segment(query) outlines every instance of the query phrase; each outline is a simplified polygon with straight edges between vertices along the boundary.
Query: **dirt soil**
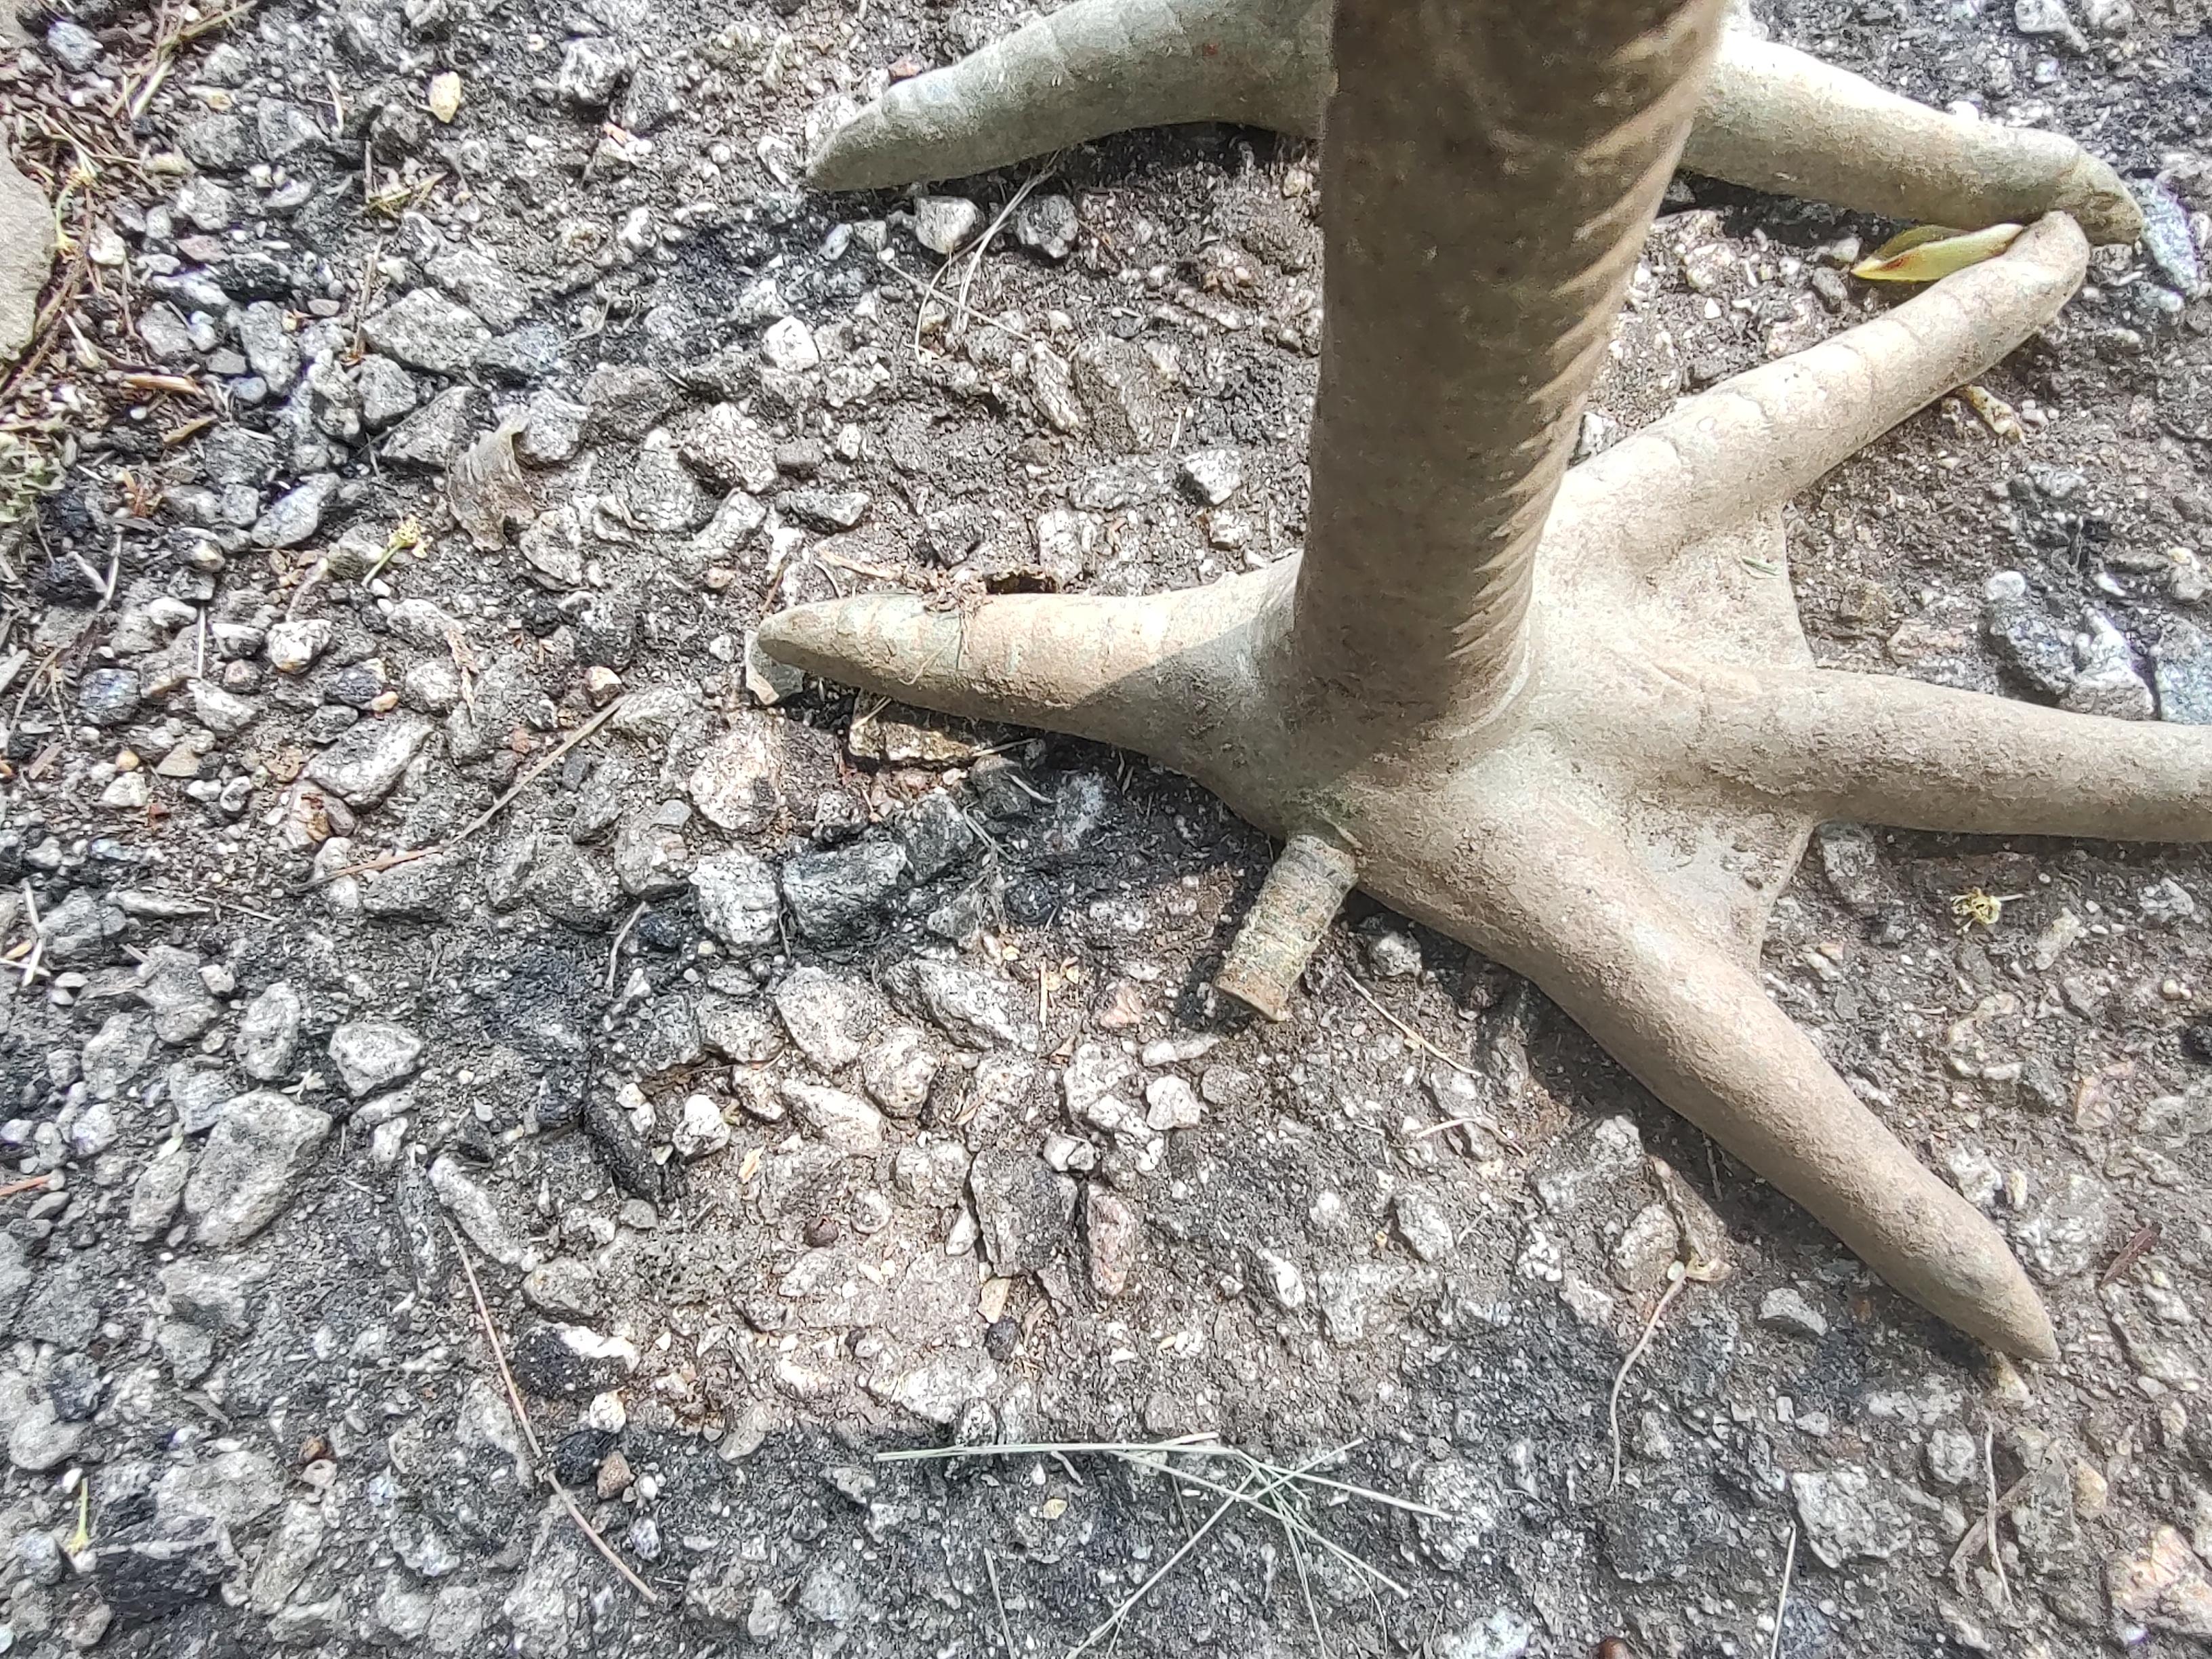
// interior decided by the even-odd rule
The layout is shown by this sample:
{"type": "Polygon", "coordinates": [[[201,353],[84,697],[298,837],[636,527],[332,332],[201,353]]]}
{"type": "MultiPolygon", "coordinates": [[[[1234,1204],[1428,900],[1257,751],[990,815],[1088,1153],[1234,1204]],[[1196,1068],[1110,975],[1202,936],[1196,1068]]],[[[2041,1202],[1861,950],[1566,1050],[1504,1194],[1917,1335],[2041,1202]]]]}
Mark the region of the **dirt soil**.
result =
{"type": "MultiPolygon", "coordinates": [[[[1285,556],[1299,545],[1320,311],[1313,154],[1229,128],[1137,133],[915,199],[813,196],[796,182],[809,141],[852,100],[1011,28],[1012,4],[276,0],[222,18],[82,0],[0,66],[0,121],[69,232],[33,356],[7,375],[0,465],[0,1654],[1055,1655],[1150,1586],[1102,1651],[1181,1655],[1686,1656],[2184,1653],[2211,1642],[2212,1419],[2201,1401],[2212,1285],[2212,859],[2198,850],[1830,830],[1779,907],[1766,982],[1893,1128],[2000,1224],[2050,1299],[2066,1358],[2026,1374],[1977,1351],[1883,1288],[1803,1215],[1661,1108],[1521,981],[1356,899],[1279,1027],[1252,1023],[1206,988],[1270,848],[1178,777],[1083,744],[951,727],[788,676],[748,646],[765,610],[860,589],[1152,591],[1285,556]],[[1251,1466],[1077,1453],[878,1463],[896,1448],[1153,1442],[1195,1433],[1328,1479],[1207,1522],[1251,1466]],[[528,1412],[509,1409],[488,1321],[528,1412]]],[[[1773,34],[1917,97],[2076,135],[2171,209],[2164,257],[2107,248],[2066,316],[1984,382],[2017,424],[1948,398],[1823,482],[1790,514],[1789,572],[1822,660],[2049,701],[2109,696],[2142,717],[2212,720],[2204,559],[2212,556],[2212,302],[2179,291],[2212,204],[2212,41],[2197,9],[2092,0],[2076,46],[1977,0],[1761,1],[1773,34]]],[[[1893,302],[1842,270],[1894,227],[1686,178],[1653,233],[1585,441],[1893,302]]]]}

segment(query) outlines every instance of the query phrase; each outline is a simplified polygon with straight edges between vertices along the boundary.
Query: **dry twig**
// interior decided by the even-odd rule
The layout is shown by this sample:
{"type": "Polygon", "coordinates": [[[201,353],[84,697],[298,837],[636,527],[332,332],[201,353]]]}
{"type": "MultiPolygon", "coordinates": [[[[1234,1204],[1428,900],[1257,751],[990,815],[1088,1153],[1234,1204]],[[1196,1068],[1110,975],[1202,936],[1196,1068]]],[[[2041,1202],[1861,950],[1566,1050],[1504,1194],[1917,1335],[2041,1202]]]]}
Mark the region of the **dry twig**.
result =
{"type": "Polygon", "coordinates": [[[2152,1220],[2133,1235],[2100,1278],[2098,1283],[2100,1290],[2114,1285],[2156,1246],[2161,1238],[2162,1228],[2159,1222],[2152,1220]]]}
{"type": "Polygon", "coordinates": [[[658,1593],[623,1562],[581,1510],[576,1501],[549,1466],[517,1387],[465,1243],[450,1219],[446,1227],[452,1238],[483,1330],[518,1425],[531,1451],[534,1473],[550,1486],[566,1509],[571,1519],[594,1547],[646,1602],[657,1605],[660,1599],[658,1593]]]}
{"type": "Polygon", "coordinates": [[[444,842],[429,847],[416,848],[361,864],[343,866],[313,878],[302,890],[320,887],[345,876],[376,872],[456,849],[498,816],[537,778],[602,726],[623,706],[625,700],[617,697],[523,774],[495,803],[444,842]]]}
{"type": "Polygon", "coordinates": [[[1677,1261],[1668,1269],[1669,1283],[1616,1375],[1607,1404],[1612,1455],[1611,1480],[1607,1491],[1607,1496],[1619,1488],[1623,1457],[1619,1409],[1620,1398],[1629,1375],[1651,1344],[1662,1316],[1681,1289],[1692,1281],[1710,1282],[1717,1270],[1705,1263],[1677,1261]]]}

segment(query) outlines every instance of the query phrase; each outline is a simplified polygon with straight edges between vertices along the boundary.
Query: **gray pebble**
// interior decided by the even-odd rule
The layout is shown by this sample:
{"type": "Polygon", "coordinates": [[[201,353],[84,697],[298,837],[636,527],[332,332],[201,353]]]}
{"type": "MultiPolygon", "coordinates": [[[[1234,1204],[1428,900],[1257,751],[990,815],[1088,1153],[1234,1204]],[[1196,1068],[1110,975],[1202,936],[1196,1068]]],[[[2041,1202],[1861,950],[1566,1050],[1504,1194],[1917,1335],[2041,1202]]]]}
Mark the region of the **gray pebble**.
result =
{"type": "Polygon", "coordinates": [[[142,700],[141,678],[137,670],[105,668],[88,671],[79,683],[78,710],[87,722],[104,728],[126,724],[138,712],[142,700]]]}
{"type": "Polygon", "coordinates": [[[594,36],[569,41],[556,76],[556,90],[564,100],[581,109],[604,109],[630,69],[630,57],[614,43],[594,36]]]}
{"type": "Polygon", "coordinates": [[[82,1049],[80,1064],[83,1084],[95,1099],[119,1098],[151,1059],[155,1041],[152,1023],[141,1014],[119,1013],[110,1015],[82,1049]]]}
{"type": "Polygon", "coordinates": [[[1079,227],[1077,210],[1072,199],[1063,193],[1032,195],[1016,210],[1013,223],[1016,237],[1021,246],[1055,261],[1066,259],[1075,246],[1079,227]]]}
{"type": "Polygon", "coordinates": [[[2051,700],[2063,696],[2076,678],[2073,647],[2068,635],[2053,620],[2018,571],[2000,571],[1985,584],[1985,629],[1999,658],[2035,690],[2051,700]]]}
{"type": "Polygon", "coordinates": [[[1400,1234],[1413,1254],[1422,1261],[1433,1264],[1449,1257],[1455,1246],[1455,1234],[1449,1212],[1431,1196],[1417,1188],[1408,1188],[1398,1194],[1393,1204],[1393,1215],[1400,1234]]]}
{"type": "Polygon", "coordinates": [[[781,900],[773,869],[759,858],[738,849],[717,853],[700,860],[689,877],[705,925],[718,941],[729,950],[742,953],[775,946],[781,939],[781,900]]]}
{"type": "Polygon", "coordinates": [[[977,204],[960,197],[924,196],[915,202],[915,234],[922,246],[943,257],[949,257],[963,246],[982,228],[983,214],[977,204]]]}
{"type": "Polygon", "coordinates": [[[1241,453],[1232,447],[1218,447],[1195,452],[1183,459],[1178,469],[1178,482],[1188,495],[1206,506],[1222,506],[1237,493],[1243,481],[1241,453]]]}
{"type": "Polygon", "coordinates": [[[582,401],[587,411],[586,430],[594,437],[637,442],[658,424],[673,405],[678,394],[675,387],[658,372],[644,365],[604,363],[594,369],[585,383],[582,401]]]}
{"type": "Polygon", "coordinates": [[[1768,1291],[1760,1303],[1759,1322],[1766,1328],[1814,1340],[1826,1336],[1829,1322],[1795,1288],[1784,1286],[1768,1291]]]}
{"type": "Polygon", "coordinates": [[[48,27],[45,43],[49,52],[71,71],[82,74],[92,70],[104,50],[100,41],[89,30],[69,18],[60,18],[48,27]]]}
{"type": "Polygon", "coordinates": [[[478,346],[489,332],[474,313],[447,299],[432,288],[417,288],[368,319],[362,331],[372,349],[409,367],[448,375],[459,375],[470,367],[478,346]]]}
{"type": "Polygon", "coordinates": [[[2179,617],[2167,617],[2162,627],[2154,653],[2154,672],[2160,719],[2167,722],[2212,726],[2212,638],[2194,623],[2179,617]]]}
{"type": "Polygon", "coordinates": [[[205,1247],[225,1249],[241,1243],[262,1231],[288,1207],[332,1125],[329,1115],[271,1091],[258,1091],[226,1103],[193,1168],[185,1190],[184,1208],[195,1224],[195,1238],[205,1247]]]}
{"type": "Polygon", "coordinates": [[[274,981],[246,1008],[234,1047],[242,1069],[257,1081],[275,1081],[290,1075],[304,1018],[304,1006],[297,991],[287,981],[274,981]]]}
{"type": "Polygon", "coordinates": [[[374,806],[389,794],[431,731],[427,722],[412,714],[392,714],[356,725],[318,754],[307,770],[311,779],[357,809],[374,806]]]}
{"type": "Polygon", "coordinates": [[[807,488],[787,492],[777,499],[778,508],[789,519],[804,526],[826,534],[854,529],[865,518],[872,499],[868,492],[856,489],[837,489],[807,488]]]}
{"type": "Polygon", "coordinates": [[[415,381],[398,362],[374,352],[365,356],[357,368],[356,382],[362,421],[370,431],[381,431],[416,408],[419,395],[415,381]]]}
{"type": "Polygon", "coordinates": [[[264,381],[271,393],[280,396],[289,392],[299,376],[301,357],[297,339],[285,329],[282,307],[264,300],[248,306],[240,313],[236,328],[238,338],[253,373],[264,381]]]}
{"type": "Polygon", "coordinates": [[[2084,631],[2075,637],[2074,652],[2079,672],[2060,700],[2060,707],[2070,711],[2125,720],[2149,720],[2155,712],[2155,701],[2151,689],[2136,669],[2130,643],[2108,618],[2094,611],[2086,613],[2084,631]]]}
{"type": "Polygon", "coordinates": [[[330,1056],[349,1092],[356,1100],[386,1089],[413,1073],[419,1063],[424,1046],[422,1039],[408,1027],[385,1018],[363,1018],[343,1023],[332,1032],[329,1043],[330,1056]]]}
{"type": "Polygon", "coordinates": [[[380,453],[386,459],[441,471],[447,469],[469,444],[482,420],[483,394],[472,386],[463,385],[448,388],[409,415],[386,440],[380,453]]]}
{"type": "Polygon", "coordinates": [[[343,483],[337,474],[324,472],[310,476],[278,499],[253,524],[251,534],[254,544],[265,549],[288,549],[301,546],[313,538],[323,523],[325,512],[343,483]]]}
{"type": "Polygon", "coordinates": [[[2202,262],[2191,230],[2187,210],[2162,182],[2154,179],[2138,182],[2134,190],[2144,216],[2142,245],[2153,264],[2186,300],[2201,297],[2207,289],[2202,262]]]}

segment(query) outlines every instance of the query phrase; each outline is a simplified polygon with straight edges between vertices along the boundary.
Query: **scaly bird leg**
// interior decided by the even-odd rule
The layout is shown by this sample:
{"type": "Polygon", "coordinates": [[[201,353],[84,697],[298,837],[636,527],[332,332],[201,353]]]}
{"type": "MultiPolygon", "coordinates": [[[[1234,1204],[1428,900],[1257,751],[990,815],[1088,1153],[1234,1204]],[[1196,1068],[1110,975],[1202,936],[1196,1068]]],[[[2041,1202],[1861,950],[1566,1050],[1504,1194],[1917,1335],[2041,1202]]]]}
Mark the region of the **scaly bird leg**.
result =
{"type": "MultiPolygon", "coordinates": [[[[1301,831],[1321,801],[1370,892],[1528,973],[1655,1091],[1823,1220],[1892,1283],[1962,1328],[2013,1352],[2049,1358],[2053,1337],[2040,1304],[1985,1220],[1923,1169],[1834,1075],[1695,905],[1696,886],[1660,882],[1669,852],[1644,846],[1638,816],[1664,803],[1683,825],[1707,817],[1725,845],[1743,824],[1808,825],[1830,816],[1948,830],[2212,839],[2212,743],[2197,729],[2094,719],[1895,678],[1805,669],[1793,618],[1765,665],[1698,662],[1705,636],[1665,584],[1693,579],[1702,535],[1752,519],[2044,322],[2080,278],[2084,242],[2063,219],[2037,226],[2004,257],[1955,276],[1888,316],[1709,394],[1569,476],[1544,538],[1564,612],[1535,641],[1564,641],[1574,660],[1532,663],[1533,696],[1486,726],[1437,728],[1365,763],[1363,746],[1300,708],[1293,605],[1300,560],[1197,589],[1134,599],[1007,595],[957,611],[889,594],[802,607],[765,619],[761,639],[777,655],[828,678],[972,717],[1019,720],[1138,749],[1206,782],[1249,821],[1279,836],[1301,831]],[[1662,693],[1680,712],[1655,707],[1634,742],[1608,714],[1662,693]],[[1547,714],[1548,687],[1570,690],[1565,725],[1547,714]],[[1607,799],[1629,804],[1604,824],[1582,810],[1607,799]],[[1609,662],[1638,662],[1627,683],[1602,679],[1609,662]],[[1674,626],[1641,632],[1653,605],[1674,626]]],[[[1331,697],[1320,708],[1364,732],[1358,700],[1331,697]]]]}
{"type": "MultiPolygon", "coordinates": [[[[2081,278],[2085,238],[2056,213],[2001,258],[1813,352],[1744,377],[1558,483],[1610,313],[1720,44],[1720,0],[1582,0],[1547,9],[1339,0],[1319,68],[1281,5],[1223,10],[1229,0],[1082,0],[931,84],[900,88],[824,158],[823,179],[891,178],[981,165],[1117,125],[1128,110],[1275,120],[1317,108],[1330,62],[1340,76],[1323,143],[1326,317],[1305,554],[1251,576],[1141,600],[1012,596],[941,611],[911,596],[869,596],[766,618],[762,644],[813,672],[958,714],[1028,721],[1141,749],[1205,783],[1250,823],[1293,842],[1294,870],[1269,883],[1265,951],[1231,953],[1270,1013],[1348,882],[1528,973],[1655,1091],[1826,1222],[1879,1273],[1960,1328],[2018,1354],[2052,1357],[2051,1322],[1991,1226],[1885,1131],[1759,988],[1755,948],[1765,908],[1824,814],[1972,827],[2205,836],[2206,742],[1896,683],[1813,671],[1786,586],[1746,590],[1747,527],[1777,528],[1781,500],[2047,321],[2081,278]],[[1056,129],[1006,127],[1009,100],[1035,112],[1057,98],[1056,129]],[[1200,109],[1235,75],[1243,104],[1200,109]],[[1278,27],[1239,38],[1239,21],[1264,15],[1278,27]]],[[[1942,216],[1969,221],[2062,201],[2090,216],[2093,234],[2125,234],[2117,186],[2038,139],[2030,185],[1945,118],[1896,112],[1905,155],[1860,147],[1883,197],[1863,197],[1843,159],[1820,187],[1911,213],[1968,177],[1942,216]]],[[[1740,138],[1790,101],[1759,92],[1790,76],[1807,121],[1857,86],[1736,38],[1717,77],[1740,138]]],[[[1771,131],[1736,170],[1796,162],[1771,131]]]]}

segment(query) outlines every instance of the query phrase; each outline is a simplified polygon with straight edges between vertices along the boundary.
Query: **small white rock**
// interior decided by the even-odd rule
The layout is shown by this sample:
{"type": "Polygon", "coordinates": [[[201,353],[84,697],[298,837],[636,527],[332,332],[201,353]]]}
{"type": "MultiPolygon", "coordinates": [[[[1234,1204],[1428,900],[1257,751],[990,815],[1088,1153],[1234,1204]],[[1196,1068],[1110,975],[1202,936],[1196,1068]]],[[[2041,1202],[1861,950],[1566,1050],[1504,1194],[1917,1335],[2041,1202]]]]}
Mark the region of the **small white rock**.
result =
{"type": "Polygon", "coordinates": [[[771,368],[790,373],[802,373],[817,367],[822,360],[812,334],[805,323],[795,317],[784,317],[764,331],[761,349],[763,359],[771,368]]]}
{"type": "Polygon", "coordinates": [[[1202,1120],[1203,1110],[1200,1100],[1189,1084],[1179,1076],[1170,1074],[1152,1079],[1146,1086],[1145,1093],[1147,1104],[1146,1124],[1151,1129],[1159,1132],[1196,1127],[1202,1120]]]}
{"type": "Polygon", "coordinates": [[[915,234],[921,245],[941,256],[948,258],[967,243],[982,226],[983,215],[977,204],[963,198],[935,196],[921,198],[915,203],[915,234]]]}
{"type": "Polygon", "coordinates": [[[731,1129],[716,1102],[706,1095],[695,1093],[684,1098],[679,1120],[672,1134],[672,1143],[678,1155],[688,1161],[695,1161],[724,1150],[731,1141],[731,1129]]]}
{"type": "Polygon", "coordinates": [[[300,673],[310,667],[329,645],[332,633],[331,624],[325,618],[280,621],[269,629],[265,648],[268,661],[279,673],[300,673]]]}

